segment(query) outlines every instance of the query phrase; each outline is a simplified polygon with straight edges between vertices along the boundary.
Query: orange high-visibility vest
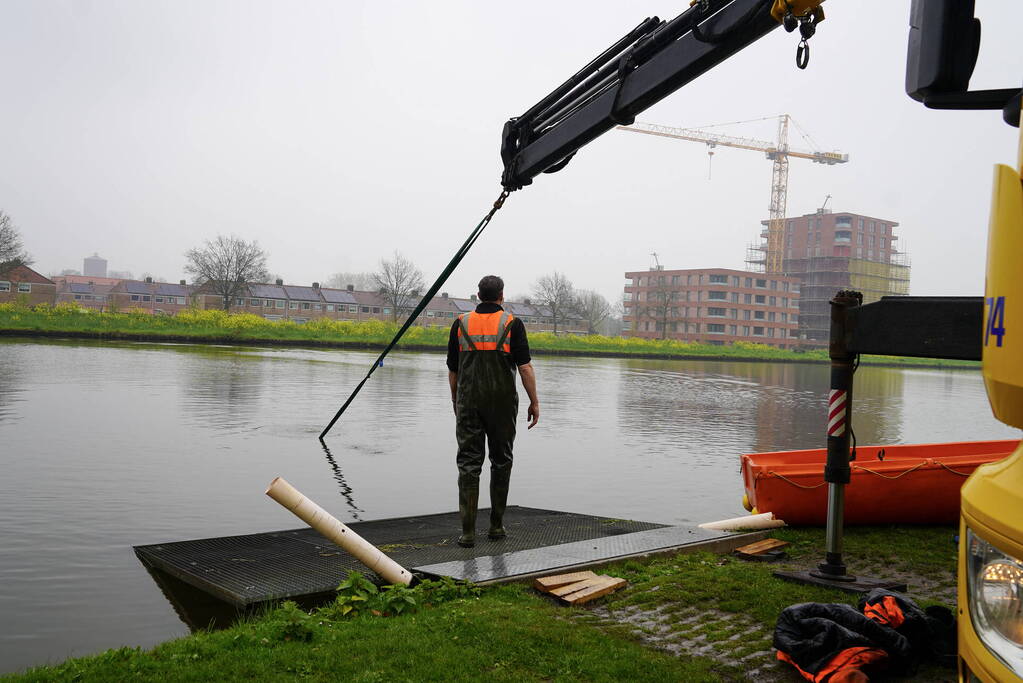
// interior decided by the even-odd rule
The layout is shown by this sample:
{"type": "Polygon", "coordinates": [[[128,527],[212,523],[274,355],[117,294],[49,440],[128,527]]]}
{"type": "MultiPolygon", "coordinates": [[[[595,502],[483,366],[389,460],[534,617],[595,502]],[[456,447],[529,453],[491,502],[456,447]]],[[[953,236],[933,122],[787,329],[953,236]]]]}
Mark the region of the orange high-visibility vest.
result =
{"type": "Polygon", "coordinates": [[[483,314],[474,312],[458,316],[458,335],[460,351],[494,351],[499,350],[510,354],[511,350],[509,339],[510,328],[514,317],[511,313],[504,311],[497,311],[493,313],[483,314]]]}

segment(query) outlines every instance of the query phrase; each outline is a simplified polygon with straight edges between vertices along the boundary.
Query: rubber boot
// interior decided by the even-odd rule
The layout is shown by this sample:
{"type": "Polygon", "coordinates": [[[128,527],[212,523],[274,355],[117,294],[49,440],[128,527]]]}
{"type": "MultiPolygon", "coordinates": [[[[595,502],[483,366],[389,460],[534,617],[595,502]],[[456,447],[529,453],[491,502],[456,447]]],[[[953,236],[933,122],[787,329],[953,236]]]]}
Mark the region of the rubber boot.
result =
{"type": "Polygon", "coordinates": [[[502,539],[506,537],[506,532],[503,526],[503,518],[506,507],[510,481],[510,470],[497,473],[492,471],[490,485],[490,499],[491,503],[490,526],[487,537],[492,540],[502,539]]]}
{"type": "Polygon", "coordinates": [[[461,520],[462,532],[457,541],[459,546],[468,548],[475,547],[475,529],[479,492],[479,478],[461,475],[458,479],[459,499],[459,512],[461,520]]]}

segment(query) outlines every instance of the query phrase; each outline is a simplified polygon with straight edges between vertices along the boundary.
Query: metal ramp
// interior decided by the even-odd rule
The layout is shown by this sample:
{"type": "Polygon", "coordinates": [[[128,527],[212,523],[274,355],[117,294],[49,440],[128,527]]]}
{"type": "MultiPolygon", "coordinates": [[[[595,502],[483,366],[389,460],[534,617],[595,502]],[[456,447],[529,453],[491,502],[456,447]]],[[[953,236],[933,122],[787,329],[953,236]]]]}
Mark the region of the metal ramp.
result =
{"type": "MultiPolygon", "coordinates": [[[[596,564],[627,557],[729,539],[732,546],[749,540],[749,536],[557,511],[509,506],[504,517],[508,538],[490,542],[482,531],[475,548],[460,548],[456,543],[460,523],[457,512],[352,523],[350,527],[406,568],[428,575],[447,575],[483,583],[511,580],[533,573],[575,566],[596,564]]],[[[135,546],[135,553],[147,568],[159,571],[238,608],[284,599],[310,600],[331,595],[350,570],[367,571],[356,559],[308,527],[283,531],[135,546]]],[[[482,508],[478,519],[487,520],[489,511],[482,508]]]]}

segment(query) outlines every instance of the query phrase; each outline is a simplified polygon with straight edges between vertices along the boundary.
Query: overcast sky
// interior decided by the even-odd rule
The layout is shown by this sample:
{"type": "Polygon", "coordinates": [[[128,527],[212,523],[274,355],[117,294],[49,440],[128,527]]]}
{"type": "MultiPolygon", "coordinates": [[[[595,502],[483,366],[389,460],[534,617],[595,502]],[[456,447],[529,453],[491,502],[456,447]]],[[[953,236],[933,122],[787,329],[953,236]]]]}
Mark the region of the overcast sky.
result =
{"type": "MultiPolygon", "coordinates": [[[[431,282],[500,191],[499,137],[505,119],[518,115],[646,16],[674,17],[686,2],[356,2],[0,0],[0,207],[15,219],[40,272],[77,268],[95,250],[112,268],[176,280],[183,277],[184,251],[221,232],[255,240],[269,252],[269,268],[294,284],[324,281],[336,272],[370,270],[397,249],[416,262],[431,282]]],[[[832,194],[828,207],[898,221],[901,246],[912,258],[911,294],[981,294],[993,163],[1015,163],[1017,131],[1003,124],[998,112],[935,112],[908,99],[903,88],[909,1],[884,3],[885,11],[851,0],[830,0],[806,72],[793,66],[797,37],[778,30],[641,115],[639,121],[690,127],[790,113],[824,149],[848,152],[851,163],[830,168],[795,159],[790,166],[788,215],[808,214],[832,194]]],[[[577,285],[620,299],[624,271],[649,267],[654,250],[667,268],[742,267],[747,244],[755,241],[768,211],[771,165],[761,153],[717,148],[708,180],[708,155],[700,144],[611,132],[583,149],[566,169],[514,194],[445,289],[466,296],[486,272],[504,276],[509,294],[527,293],[536,277],[558,269],[577,285]]],[[[985,35],[972,88],[1016,87],[1023,71],[1017,31],[1023,20],[1023,3],[982,0],[977,4],[985,35]]],[[[771,139],[776,125],[767,122],[714,130],[771,139]]],[[[810,144],[793,134],[794,148],[810,144]]]]}

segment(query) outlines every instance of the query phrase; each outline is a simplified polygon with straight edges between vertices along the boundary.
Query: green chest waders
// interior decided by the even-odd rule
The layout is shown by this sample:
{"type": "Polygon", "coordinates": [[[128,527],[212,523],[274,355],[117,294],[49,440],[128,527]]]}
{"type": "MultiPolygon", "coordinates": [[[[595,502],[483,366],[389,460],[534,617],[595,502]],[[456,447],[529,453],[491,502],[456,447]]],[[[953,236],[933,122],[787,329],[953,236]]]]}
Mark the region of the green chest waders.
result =
{"type": "Polygon", "coordinates": [[[475,539],[475,523],[479,492],[479,480],[485,456],[485,445],[489,447],[491,470],[490,488],[491,508],[489,539],[504,538],[503,515],[506,507],[512,463],[518,403],[515,381],[517,370],[510,355],[502,350],[512,324],[504,326],[496,345],[497,350],[477,350],[463,323],[459,320],[462,330],[456,400],[456,426],[459,503],[462,531],[458,544],[464,547],[473,547],[475,539]]]}

